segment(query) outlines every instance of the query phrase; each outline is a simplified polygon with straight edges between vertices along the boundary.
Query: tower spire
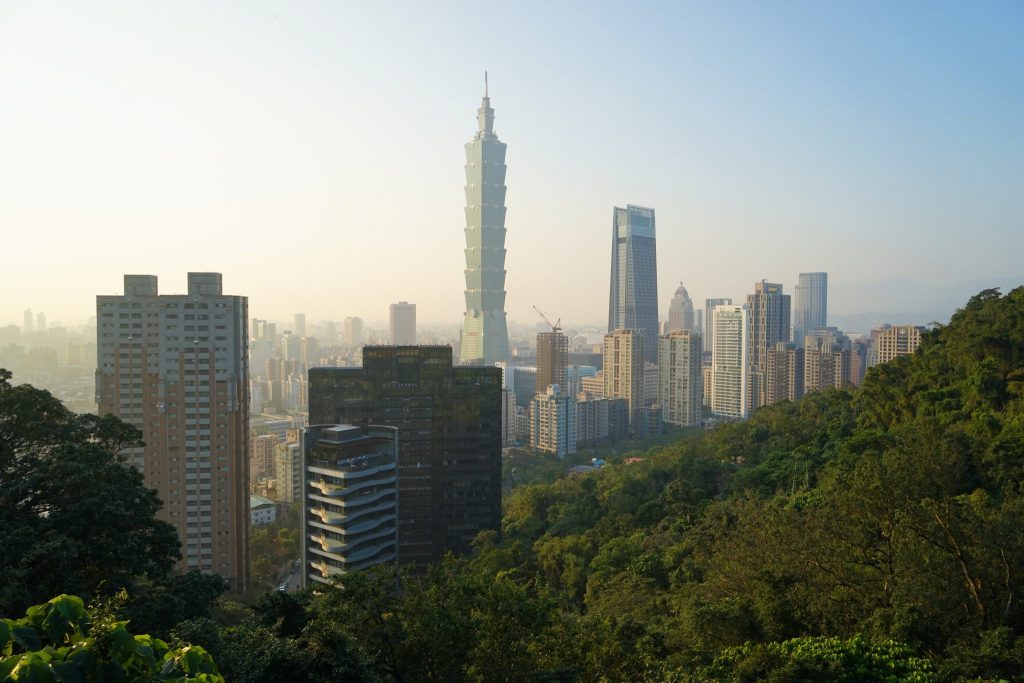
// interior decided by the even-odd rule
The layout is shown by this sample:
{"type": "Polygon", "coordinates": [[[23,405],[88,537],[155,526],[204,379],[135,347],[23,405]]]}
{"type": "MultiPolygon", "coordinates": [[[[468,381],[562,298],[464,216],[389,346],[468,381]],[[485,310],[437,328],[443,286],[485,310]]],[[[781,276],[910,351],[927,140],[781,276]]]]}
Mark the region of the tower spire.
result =
{"type": "Polygon", "coordinates": [[[489,98],[488,77],[488,73],[485,69],[484,77],[485,83],[485,92],[484,96],[485,98],[489,98]]]}

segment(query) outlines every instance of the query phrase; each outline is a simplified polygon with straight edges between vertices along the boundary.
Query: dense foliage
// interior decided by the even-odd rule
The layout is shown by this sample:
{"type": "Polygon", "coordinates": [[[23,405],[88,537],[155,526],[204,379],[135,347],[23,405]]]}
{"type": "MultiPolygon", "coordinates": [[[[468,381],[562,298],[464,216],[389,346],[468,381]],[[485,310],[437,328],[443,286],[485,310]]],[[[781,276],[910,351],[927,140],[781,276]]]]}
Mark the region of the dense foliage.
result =
{"type": "Polygon", "coordinates": [[[11,373],[0,369],[0,549],[0,614],[16,614],[59,593],[90,594],[103,582],[113,591],[143,574],[156,579],[167,575],[179,554],[179,543],[173,526],[154,519],[160,504],[154,491],[144,488],[141,474],[123,461],[122,450],[141,443],[139,431],[115,418],[73,414],[47,391],[10,383],[11,373]]]}
{"type": "Polygon", "coordinates": [[[71,681],[163,681],[207,683],[219,683],[224,680],[210,656],[200,646],[187,646],[171,649],[165,642],[147,635],[132,635],[126,628],[128,622],[116,620],[109,604],[88,612],[81,599],[75,596],[61,595],[44,604],[29,607],[25,617],[17,620],[0,619],[0,681],[30,681],[34,683],[65,683],[71,681]]]}

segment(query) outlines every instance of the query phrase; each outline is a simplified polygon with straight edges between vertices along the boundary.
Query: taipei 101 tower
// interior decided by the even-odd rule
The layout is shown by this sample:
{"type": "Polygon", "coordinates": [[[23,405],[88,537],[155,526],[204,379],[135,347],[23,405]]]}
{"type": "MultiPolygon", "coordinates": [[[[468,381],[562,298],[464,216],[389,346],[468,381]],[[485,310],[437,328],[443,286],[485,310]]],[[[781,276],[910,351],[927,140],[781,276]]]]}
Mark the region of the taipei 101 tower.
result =
{"type": "Polygon", "coordinates": [[[478,129],[471,142],[466,144],[466,206],[465,249],[466,309],[461,343],[460,362],[464,365],[489,365],[509,358],[509,346],[505,308],[505,220],[506,170],[505,159],[506,145],[500,141],[493,130],[494,112],[490,105],[485,71],[485,94],[477,113],[478,129]]]}

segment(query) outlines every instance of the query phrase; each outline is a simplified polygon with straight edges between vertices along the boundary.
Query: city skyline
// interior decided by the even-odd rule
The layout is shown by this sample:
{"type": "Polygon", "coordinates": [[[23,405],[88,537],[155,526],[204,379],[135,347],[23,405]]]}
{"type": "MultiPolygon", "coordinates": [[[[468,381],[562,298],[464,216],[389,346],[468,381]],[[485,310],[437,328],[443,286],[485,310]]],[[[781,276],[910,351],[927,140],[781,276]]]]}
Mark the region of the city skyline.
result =
{"type": "Polygon", "coordinates": [[[531,321],[530,306],[540,304],[570,321],[600,321],[607,208],[624,198],[658,208],[662,257],[658,286],[663,291],[684,280],[694,299],[742,295],[757,278],[783,283],[792,292],[797,272],[832,272],[831,291],[844,282],[879,282],[894,274],[935,285],[997,275],[1017,279],[1024,200],[1017,196],[1024,156],[1017,122],[1024,113],[1024,91],[1014,86],[1024,50],[1012,31],[1023,11],[1010,3],[978,9],[946,4],[885,7],[886,24],[852,7],[752,7],[736,18],[728,9],[650,4],[624,9],[607,7],[584,16],[568,7],[514,8],[497,13],[509,29],[498,35],[484,29],[493,15],[389,6],[355,9],[320,5],[284,12],[255,4],[245,13],[196,5],[162,9],[98,4],[83,9],[11,4],[0,10],[0,55],[9,74],[9,105],[0,114],[0,226],[9,254],[46,253],[45,261],[10,258],[0,296],[0,324],[19,321],[24,307],[46,312],[51,322],[85,320],[93,293],[116,293],[121,273],[217,270],[249,295],[253,312],[283,320],[300,306],[314,320],[384,312],[389,301],[416,298],[423,323],[457,321],[462,303],[460,150],[485,67],[502,102],[501,135],[515,141],[509,199],[508,307],[510,320],[531,321]],[[598,106],[609,89],[624,80],[658,93],[659,106],[633,108],[628,118],[598,106]],[[350,250],[390,254],[377,269],[328,269],[323,245],[341,241],[350,250]],[[622,25],[651,27],[646,48],[610,60],[602,48],[622,25]],[[302,249],[304,267],[253,268],[263,254],[271,262],[277,246],[302,249]],[[570,16],[585,29],[568,52],[551,39],[570,16]],[[380,38],[395,50],[368,70],[352,65],[380,38]],[[558,271],[574,286],[553,291],[535,274],[558,271]],[[136,235],[176,234],[158,249],[136,235]],[[425,48],[440,41],[452,48],[442,57],[425,48]],[[394,185],[408,194],[402,203],[388,201],[394,185]],[[517,28],[530,36],[527,46],[516,43],[517,28]],[[915,32],[890,30],[912,21],[915,32]],[[759,249],[739,252],[754,239],[759,249]]]}

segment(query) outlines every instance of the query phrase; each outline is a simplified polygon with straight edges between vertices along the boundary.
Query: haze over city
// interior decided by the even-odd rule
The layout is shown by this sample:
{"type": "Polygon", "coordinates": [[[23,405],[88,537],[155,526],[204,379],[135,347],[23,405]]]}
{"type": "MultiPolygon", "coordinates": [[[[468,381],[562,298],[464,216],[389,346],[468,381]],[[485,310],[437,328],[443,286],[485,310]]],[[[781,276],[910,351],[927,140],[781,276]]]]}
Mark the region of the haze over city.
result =
{"type": "Polygon", "coordinates": [[[508,145],[507,308],[511,320],[534,323],[533,304],[567,320],[601,323],[606,317],[611,207],[634,203],[658,210],[660,308],[681,280],[695,298],[744,295],[762,277],[792,286],[800,271],[830,271],[837,294],[843,284],[905,278],[933,286],[1019,275],[1019,255],[1024,249],[1024,85],[1020,3],[989,3],[984,13],[956,3],[746,5],[741,12],[710,4],[523,3],[488,10],[465,2],[427,5],[304,3],[60,4],[15,2],[0,4],[0,72],[6,97],[0,112],[0,225],[6,258],[0,303],[0,322],[17,322],[26,305],[72,324],[93,315],[95,294],[119,292],[122,273],[156,273],[164,291],[184,291],[185,271],[222,271],[227,291],[247,294],[252,312],[274,320],[303,309],[311,319],[384,318],[390,301],[415,300],[422,323],[458,323],[464,308],[464,152],[489,69],[496,131],[508,145]]]}

